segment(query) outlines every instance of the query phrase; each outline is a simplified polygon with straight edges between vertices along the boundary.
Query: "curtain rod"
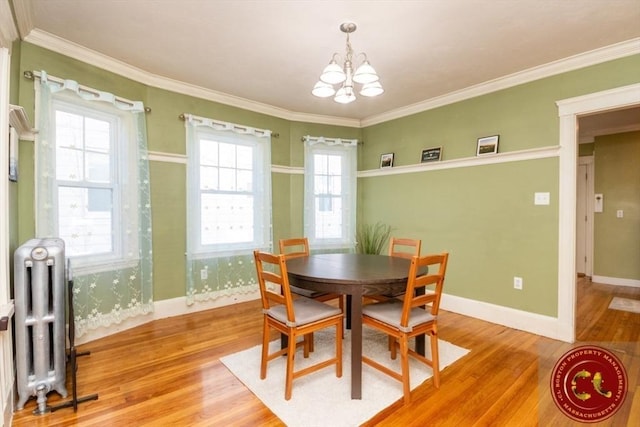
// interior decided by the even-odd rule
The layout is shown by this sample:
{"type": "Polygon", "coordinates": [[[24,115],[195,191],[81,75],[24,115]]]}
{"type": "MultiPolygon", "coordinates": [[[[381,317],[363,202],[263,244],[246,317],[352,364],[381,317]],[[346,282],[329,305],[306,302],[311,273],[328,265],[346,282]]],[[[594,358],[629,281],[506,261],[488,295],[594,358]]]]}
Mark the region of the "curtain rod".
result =
{"type": "MultiPolygon", "coordinates": [[[[178,118],[183,121],[187,120],[187,115],[191,116],[193,120],[196,120],[201,122],[206,119],[204,118],[186,113],[182,113],[178,115],[178,118]]],[[[235,124],[233,124],[234,127],[239,129],[246,130],[250,128],[235,124]]],[[[225,122],[223,122],[211,119],[207,119],[205,120],[210,120],[211,122],[221,124],[225,124],[225,122]]],[[[279,138],[279,133],[277,133],[271,132],[271,137],[274,138],[279,138]]],[[[259,130],[261,129],[256,129],[259,130]]]]}
{"type": "Polygon", "coordinates": [[[361,141],[357,139],[334,138],[324,137],[316,137],[307,135],[302,137],[301,138],[301,142],[309,141],[312,142],[322,142],[337,143],[341,143],[342,141],[349,142],[354,142],[354,141],[359,145],[363,145],[365,141],[361,141]]]}
{"type": "MultiPolygon", "coordinates": [[[[38,71],[24,71],[23,76],[29,80],[33,80],[41,77],[41,73],[38,71]]],[[[98,96],[100,95],[94,89],[81,85],[79,85],[80,90],[98,96]]],[[[133,101],[121,97],[115,96],[115,99],[119,102],[132,106],[135,105],[133,101]]],[[[59,84],[64,84],[64,79],[49,75],[47,75],[47,78],[52,81],[59,84]]],[[[149,113],[153,110],[149,107],[145,106],[143,110],[147,113],[149,113]]]]}

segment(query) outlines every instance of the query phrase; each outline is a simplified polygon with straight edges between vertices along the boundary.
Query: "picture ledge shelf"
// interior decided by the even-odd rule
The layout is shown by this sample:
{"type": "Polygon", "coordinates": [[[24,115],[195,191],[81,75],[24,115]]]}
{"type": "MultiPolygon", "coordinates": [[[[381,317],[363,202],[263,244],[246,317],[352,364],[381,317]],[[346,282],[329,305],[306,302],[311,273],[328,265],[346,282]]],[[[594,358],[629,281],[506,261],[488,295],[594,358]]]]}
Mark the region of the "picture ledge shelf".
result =
{"type": "Polygon", "coordinates": [[[412,173],[435,170],[459,168],[520,161],[559,157],[560,146],[548,146],[538,148],[508,152],[487,156],[478,156],[434,162],[397,166],[390,168],[379,169],[360,171],[357,173],[358,178],[386,175],[412,173]]]}

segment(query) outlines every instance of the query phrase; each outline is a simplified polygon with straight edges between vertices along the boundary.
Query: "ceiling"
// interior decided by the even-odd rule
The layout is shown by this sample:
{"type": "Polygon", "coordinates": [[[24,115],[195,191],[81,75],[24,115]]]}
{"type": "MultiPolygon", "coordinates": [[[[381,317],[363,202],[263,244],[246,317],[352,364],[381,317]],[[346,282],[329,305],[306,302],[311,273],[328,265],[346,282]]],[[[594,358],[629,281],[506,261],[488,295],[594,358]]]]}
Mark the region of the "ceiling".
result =
{"type": "Polygon", "coordinates": [[[22,39],[41,45],[43,40],[62,51],[88,50],[106,61],[121,63],[136,72],[206,90],[230,101],[249,102],[294,114],[362,120],[396,111],[570,57],[621,43],[640,47],[640,0],[634,0],[517,0],[334,1],[212,0],[113,0],[91,1],[65,0],[13,0],[15,17],[22,39]],[[340,23],[355,22],[359,28],[350,37],[355,53],[365,52],[380,77],[386,93],[376,98],[361,97],[349,105],[336,104],[331,98],[320,99],[311,95],[311,89],[334,52],[345,53],[345,34],[339,30],[340,23]]]}

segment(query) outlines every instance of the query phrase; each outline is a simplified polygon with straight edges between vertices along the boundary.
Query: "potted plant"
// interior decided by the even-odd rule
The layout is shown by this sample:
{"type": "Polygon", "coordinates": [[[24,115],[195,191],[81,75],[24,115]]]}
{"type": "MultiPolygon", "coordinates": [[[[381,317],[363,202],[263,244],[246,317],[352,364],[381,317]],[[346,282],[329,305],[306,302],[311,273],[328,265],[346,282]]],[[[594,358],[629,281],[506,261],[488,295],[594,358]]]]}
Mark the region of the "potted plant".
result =
{"type": "Polygon", "coordinates": [[[391,226],[380,222],[375,223],[377,224],[366,224],[358,225],[356,232],[356,249],[357,253],[366,254],[381,254],[386,249],[388,240],[391,234],[391,226]]]}

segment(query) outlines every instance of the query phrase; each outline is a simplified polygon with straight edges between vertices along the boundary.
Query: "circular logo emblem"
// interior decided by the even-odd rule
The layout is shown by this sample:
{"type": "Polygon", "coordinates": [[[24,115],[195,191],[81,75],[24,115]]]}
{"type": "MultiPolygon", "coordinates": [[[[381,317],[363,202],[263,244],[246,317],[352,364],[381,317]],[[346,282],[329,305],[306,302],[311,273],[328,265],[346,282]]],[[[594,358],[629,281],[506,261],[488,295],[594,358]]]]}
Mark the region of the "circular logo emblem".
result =
{"type": "Polygon", "coordinates": [[[618,358],[606,349],[595,346],[580,346],[566,353],[558,360],[552,372],[551,379],[551,390],[554,402],[563,413],[573,420],[588,423],[598,422],[608,418],[615,414],[623,404],[627,391],[627,376],[624,367],[618,358]]]}

